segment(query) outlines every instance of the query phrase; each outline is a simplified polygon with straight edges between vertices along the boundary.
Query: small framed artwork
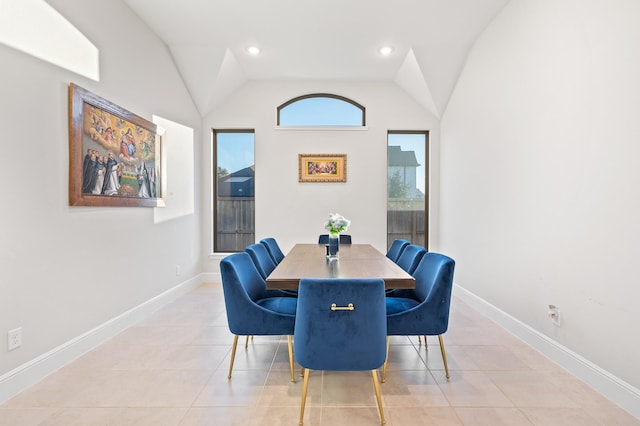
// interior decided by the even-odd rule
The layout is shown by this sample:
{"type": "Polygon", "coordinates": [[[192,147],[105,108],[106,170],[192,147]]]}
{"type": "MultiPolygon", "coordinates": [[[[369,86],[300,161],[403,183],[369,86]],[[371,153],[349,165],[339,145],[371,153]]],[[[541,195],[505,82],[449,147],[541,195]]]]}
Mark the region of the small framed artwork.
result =
{"type": "Polygon", "coordinates": [[[299,182],[347,182],[347,161],[346,154],[299,154],[299,182]]]}
{"type": "Polygon", "coordinates": [[[73,206],[122,206],[163,207],[162,141],[161,133],[155,124],[124,109],[72,83],[69,87],[69,139],[70,147],[69,204],[73,206]]]}

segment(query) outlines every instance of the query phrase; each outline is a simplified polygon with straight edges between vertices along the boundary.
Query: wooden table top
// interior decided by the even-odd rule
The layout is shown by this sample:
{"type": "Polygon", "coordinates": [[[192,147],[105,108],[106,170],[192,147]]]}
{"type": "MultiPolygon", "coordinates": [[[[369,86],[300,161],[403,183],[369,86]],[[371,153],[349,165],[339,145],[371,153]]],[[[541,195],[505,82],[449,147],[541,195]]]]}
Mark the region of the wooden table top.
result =
{"type": "Polygon", "coordinates": [[[334,260],[327,259],[325,245],[319,244],[296,244],[266,280],[267,289],[297,289],[301,278],[382,278],[385,282],[385,288],[389,289],[396,288],[415,288],[415,281],[413,277],[372,246],[368,244],[340,244],[339,258],[334,260]]]}

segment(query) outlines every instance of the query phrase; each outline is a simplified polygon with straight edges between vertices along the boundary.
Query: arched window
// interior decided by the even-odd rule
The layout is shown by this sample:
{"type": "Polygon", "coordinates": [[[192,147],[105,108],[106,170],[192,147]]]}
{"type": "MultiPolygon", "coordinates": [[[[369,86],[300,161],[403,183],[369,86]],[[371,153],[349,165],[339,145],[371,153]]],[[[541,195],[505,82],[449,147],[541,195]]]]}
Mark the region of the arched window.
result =
{"type": "Polygon", "coordinates": [[[336,95],[319,93],[321,94],[310,94],[294,98],[277,107],[277,125],[294,127],[301,126],[365,126],[365,108],[356,102],[347,98],[336,95]]]}

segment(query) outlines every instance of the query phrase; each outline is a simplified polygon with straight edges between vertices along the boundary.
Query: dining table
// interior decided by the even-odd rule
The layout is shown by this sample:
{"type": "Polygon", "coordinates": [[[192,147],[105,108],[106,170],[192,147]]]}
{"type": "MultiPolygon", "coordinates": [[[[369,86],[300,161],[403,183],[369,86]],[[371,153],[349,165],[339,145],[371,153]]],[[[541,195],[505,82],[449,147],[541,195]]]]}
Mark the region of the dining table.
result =
{"type": "Polygon", "coordinates": [[[304,244],[296,244],[265,280],[267,289],[282,289],[293,290],[298,289],[300,278],[383,278],[386,289],[410,289],[415,288],[415,279],[405,271],[370,244],[340,244],[338,256],[334,258],[327,256],[326,244],[304,244]]]}

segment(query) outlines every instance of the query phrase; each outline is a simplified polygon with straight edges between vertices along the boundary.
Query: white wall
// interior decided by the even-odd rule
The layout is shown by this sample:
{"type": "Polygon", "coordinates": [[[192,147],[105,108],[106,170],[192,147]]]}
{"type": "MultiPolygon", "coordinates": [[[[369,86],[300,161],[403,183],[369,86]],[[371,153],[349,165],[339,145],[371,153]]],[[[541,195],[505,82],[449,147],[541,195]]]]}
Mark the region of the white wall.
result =
{"type": "MultiPolygon", "coordinates": [[[[323,226],[330,212],[339,212],[353,222],[348,231],[356,242],[372,244],[381,251],[386,251],[387,130],[430,130],[431,151],[438,150],[438,120],[393,83],[319,81],[315,82],[249,82],[231,96],[212,113],[204,118],[203,136],[213,128],[255,128],[256,196],[256,240],[270,236],[276,238],[285,253],[297,242],[317,242],[318,235],[325,232],[323,226]],[[354,100],[366,108],[367,130],[291,130],[277,129],[275,123],[277,106],[297,96],[319,92],[336,94],[354,100]],[[347,183],[298,183],[298,153],[347,153],[347,183]]],[[[203,146],[204,170],[211,170],[211,145],[209,136],[207,146],[203,146]]],[[[437,229],[437,215],[431,218],[431,229],[437,229]]],[[[433,191],[431,203],[437,203],[437,191],[433,191]]],[[[432,164],[432,176],[437,170],[437,164],[432,164]]],[[[209,186],[207,190],[211,194],[210,175],[207,175],[209,186]]],[[[436,177],[431,186],[438,188],[436,177]]],[[[216,265],[213,261],[209,267],[215,269],[216,265]]]]}
{"type": "Polygon", "coordinates": [[[640,387],[638,323],[638,260],[640,253],[640,168],[638,162],[640,155],[640,26],[640,3],[634,0],[513,0],[476,42],[441,123],[441,248],[457,260],[456,283],[633,386],[640,387]],[[562,327],[554,327],[547,317],[547,304],[556,304],[562,312],[562,327]]]}
{"type": "Polygon", "coordinates": [[[89,38],[99,49],[100,81],[96,82],[8,47],[0,44],[0,122],[3,165],[0,169],[3,202],[0,211],[0,261],[2,268],[0,283],[0,336],[5,337],[6,331],[18,327],[23,327],[23,347],[8,353],[4,344],[0,345],[0,375],[30,361],[175,286],[187,277],[200,274],[204,254],[200,253],[200,222],[194,214],[154,225],[152,208],[121,208],[69,207],[68,202],[68,84],[73,82],[149,120],[155,114],[193,128],[199,141],[201,120],[165,47],[122,2],[55,0],[49,2],[89,38]],[[181,264],[183,276],[176,277],[175,264],[181,264]]]}

